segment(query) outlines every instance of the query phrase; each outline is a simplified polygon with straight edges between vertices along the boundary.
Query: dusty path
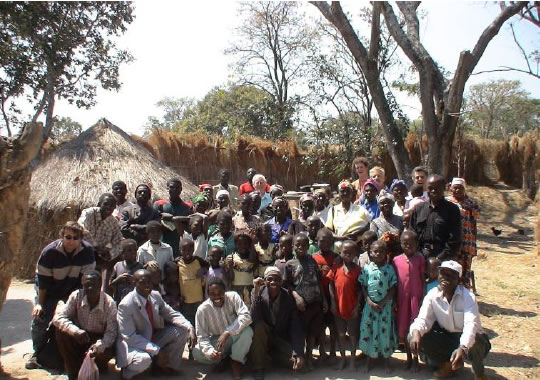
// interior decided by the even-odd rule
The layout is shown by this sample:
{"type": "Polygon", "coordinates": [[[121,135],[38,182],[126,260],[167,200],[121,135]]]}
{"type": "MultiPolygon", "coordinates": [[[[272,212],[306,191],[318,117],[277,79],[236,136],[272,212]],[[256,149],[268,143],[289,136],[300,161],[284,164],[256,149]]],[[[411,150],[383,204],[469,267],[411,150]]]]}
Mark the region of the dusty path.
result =
{"type": "MultiPolygon", "coordinates": [[[[537,285],[540,277],[540,265],[537,247],[533,238],[533,228],[538,212],[534,205],[527,201],[519,191],[499,185],[495,188],[477,187],[470,189],[469,194],[480,202],[482,209],[479,231],[479,256],[473,264],[477,280],[478,301],[482,315],[482,323],[491,338],[492,350],[486,361],[489,379],[506,379],[515,380],[540,378],[539,360],[540,352],[540,290],[537,285]],[[504,231],[497,239],[490,230],[492,226],[504,231]],[[517,228],[525,228],[525,235],[517,234],[517,228]]],[[[2,339],[1,361],[4,371],[0,376],[4,378],[53,380],[60,377],[41,370],[25,371],[23,354],[32,351],[29,328],[34,285],[15,281],[10,288],[0,318],[0,335],[2,339]]],[[[331,379],[431,379],[431,371],[424,369],[416,376],[400,368],[404,365],[404,354],[395,353],[392,360],[396,371],[391,375],[385,375],[381,369],[376,369],[368,376],[360,372],[343,372],[321,367],[308,374],[295,375],[287,371],[274,370],[266,378],[272,380],[304,379],[308,380],[331,379]]],[[[201,378],[199,371],[208,369],[185,360],[184,379],[194,379],[201,378]]],[[[109,374],[100,377],[104,380],[120,378],[111,363],[109,374]]],[[[461,379],[473,379],[468,366],[454,378],[461,379]]],[[[210,375],[205,379],[227,379],[226,373],[218,376],[210,375]]],[[[358,361],[361,367],[365,365],[365,361],[358,361]]]]}

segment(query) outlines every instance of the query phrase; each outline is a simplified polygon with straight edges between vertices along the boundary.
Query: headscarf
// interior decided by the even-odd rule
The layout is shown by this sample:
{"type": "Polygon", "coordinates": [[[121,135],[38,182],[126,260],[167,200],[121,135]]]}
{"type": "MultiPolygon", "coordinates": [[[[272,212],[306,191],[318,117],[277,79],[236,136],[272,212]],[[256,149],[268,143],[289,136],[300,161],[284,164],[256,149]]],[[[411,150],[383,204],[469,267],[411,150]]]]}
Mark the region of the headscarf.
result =
{"type": "Polygon", "coordinates": [[[215,195],[216,200],[218,199],[220,195],[227,195],[227,196],[230,200],[230,195],[228,191],[222,189],[217,192],[216,197],[215,195]]]}
{"type": "Polygon", "coordinates": [[[380,204],[383,200],[387,199],[390,200],[395,203],[395,197],[390,193],[383,189],[382,191],[381,189],[378,199],[378,203],[380,204]]]}
{"type": "Polygon", "coordinates": [[[282,277],[281,271],[280,271],[278,267],[274,266],[270,266],[266,268],[264,272],[264,278],[265,278],[272,274],[276,274],[282,277]]]}
{"type": "Polygon", "coordinates": [[[199,193],[192,199],[193,205],[196,205],[201,202],[205,202],[209,203],[209,200],[205,193],[199,193]]]}
{"type": "Polygon", "coordinates": [[[347,187],[351,189],[353,192],[355,191],[353,186],[351,182],[347,180],[342,180],[338,185],[338,191],[347,187]]]}
{"type": "Polygon", "coordinates": [[[390,191],[393,192],[395,186],[400,185],[401,185],[407,189],[407,185],[406,185],[405,181],[398,179],[394,179],[390,187],[390,191]]]}
{"type": "Polygon", "coordinates": [[[212,188],[212,185],[210,184],[204,183],[206,184],[203,184],[199,185],[199,191],[202,192],[207,188],[212,188]]]}
{"type": "Polygon", "coordinates": [[[378,182],[371,178],[368,178],[363,185],[362,190],[365,191],[366,184],[367,185],[371,185],[374,187],[375,187],[377,194],[380,192],[381,188],[381,187],[378,182]]]}
{"type": "Polygon", "coordinates": [[[464,187],[464,190],[466,186],[466,182],[465,179],[457,177],[454,177],[452,180],[451,185],[460,185],[464,187]]]}

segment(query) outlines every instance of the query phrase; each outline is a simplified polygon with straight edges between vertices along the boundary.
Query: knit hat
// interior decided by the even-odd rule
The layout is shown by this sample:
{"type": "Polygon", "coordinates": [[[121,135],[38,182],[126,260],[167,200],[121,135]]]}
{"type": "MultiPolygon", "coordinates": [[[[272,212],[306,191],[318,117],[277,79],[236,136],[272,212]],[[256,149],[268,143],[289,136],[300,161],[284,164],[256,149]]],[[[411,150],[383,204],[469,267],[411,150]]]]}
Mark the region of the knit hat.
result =
{"type": "Polygon", "coordinates": [[[228,191],[222,189],[217,192],[216,197],[215,195],[216,200],[222,195],[226,195],[230,200],[230,195],[228,191]]]}

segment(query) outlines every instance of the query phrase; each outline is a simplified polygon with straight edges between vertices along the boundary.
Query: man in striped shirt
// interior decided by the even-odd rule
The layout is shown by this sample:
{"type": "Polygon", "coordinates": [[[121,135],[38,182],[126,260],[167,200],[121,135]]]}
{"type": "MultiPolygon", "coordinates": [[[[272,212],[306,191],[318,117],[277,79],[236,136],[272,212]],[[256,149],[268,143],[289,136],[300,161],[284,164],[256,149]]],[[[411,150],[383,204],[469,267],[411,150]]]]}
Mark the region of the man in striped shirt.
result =
{"type": "Polygon", "coordinates": [[[223,280],[217,277],[211,277],[208,282],[208,294],[209,298],[200,305],[195,316],[197,339],[197,343],[193,351],[193,356],[196,361],[206,364],[217,364],[229,355],[231,359],[231,365],[234,379],[241,379],[247,356],[252,342],[253,332],[249,326],[252,322],[250,312],[245,304],[236,292],[226,292],[223,280]]]}
{"type": "Polygon", "coordinates": [[[60,232],[60,239],[53,242],[43,249],[38,260],[36,277],[37,297],[32,313],[33,319],[31,329],[34,353],[26,364],[26,369],[33,369],[41,367],[37,361],[36,353],[46,344],[46,331],[54,314],[58,301],[65,301],[73,291],[80,288],[82,274],[95,268],[95,260],[93,248],[87,243],[82,241],[83,229],[77,222],[69,221],[62,228],[60,232]]]}

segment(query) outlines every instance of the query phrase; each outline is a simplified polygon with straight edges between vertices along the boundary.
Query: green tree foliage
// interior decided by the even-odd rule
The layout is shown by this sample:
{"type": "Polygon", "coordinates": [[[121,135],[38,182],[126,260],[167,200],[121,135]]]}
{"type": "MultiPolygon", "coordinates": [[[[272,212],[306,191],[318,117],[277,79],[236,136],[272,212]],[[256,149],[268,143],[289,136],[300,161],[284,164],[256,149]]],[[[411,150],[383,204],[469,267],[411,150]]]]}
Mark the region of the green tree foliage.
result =
{"type": "MultiPolygon", "coordinates": [[[[173,129],[183,132],[202,131],[210,134],[223,135],[233,137],[240,135],[250,135],[268,139],[280,139],[286,137],[291,126],[282,124],[282,111],[275,102],[273,97],[266,92],[254,86],[233,86],[226,88],[217,87],[212,90],[191,109],[185,110],[183,119],[175,123],[173,129]]],[[[291,114],[285,114],[287,120],[291,119],[291,114]]]]}
{"type": "Polygon", "coordinates": [[[18,115],[17,101],[26,95],[25,100],[31,102],[35,107],[34,122],[46,110],[46,116],[43,136],[47,137],[53,125],[55,99],[62,98],[80,107],[88,108],[94,105],[98,86],[108,90],[118,90],[121,84],[119,80],[119,68],[121,64],[133,60],[128,52],[117,47],[114,38],[124,33],[133,19],[133,5],[128,2],[90,2],[0,2],[0,98],[3,115],[3,125],[10,135],[12,127],[19,127],[22,121],[18,115]]]}
{"type": "Polygon", "coordinates": [[[493,80],[472,86],[466,98],[466,104],[464,117],[465,127],[473,133],[485,138],[492,138],[503,139],[515,134],[522,134],[527,131],[540,129],[540,99],[531,98],[527,92],[522,89],[520,81],[500,80],[493,80]]]}
{"type": "Polygon", "coordinates": [[[82,125],[68,117],[63,117],[57,118],[55,117],[53,125],[49,137],[54,143],[58,143],[72,139],[78,136],[82,131],[82,125]]]}
{"type": "Polygon", "coordinates": [[[234,62],[231,66],[239,84],[255,86],[269,94],[273,99],[271,106],[275,105],[277,120],[280,125],[277,135],[281,135],[283,130],[292,130],[293,126],[292,117],[296,108],[302,97],[299,91],[299,84],[302,80],[309,62],[308,58],[315,45],[317,34],[313,28],[307,23],[305,14],[300,11],[300,4],[295,2],[247,2],[241,4],[239,15],[241,19],[240,27],[236,29],[237,38],[225,52],[234,57],[234,62]]]}
{"type": "Polygon", "coordinates": [[[174,98],[176,97],[165,97],[157,102],[156,105],[161,111],[161,117],[149,116],[147,122],[144,126],[144,134],[147,135],[155,129],[159,129],[172,130],[176,124],[189,117],[189,114],[193,112],[193,109],[196,103],[195,99],[190,97],[174,98]]]}

